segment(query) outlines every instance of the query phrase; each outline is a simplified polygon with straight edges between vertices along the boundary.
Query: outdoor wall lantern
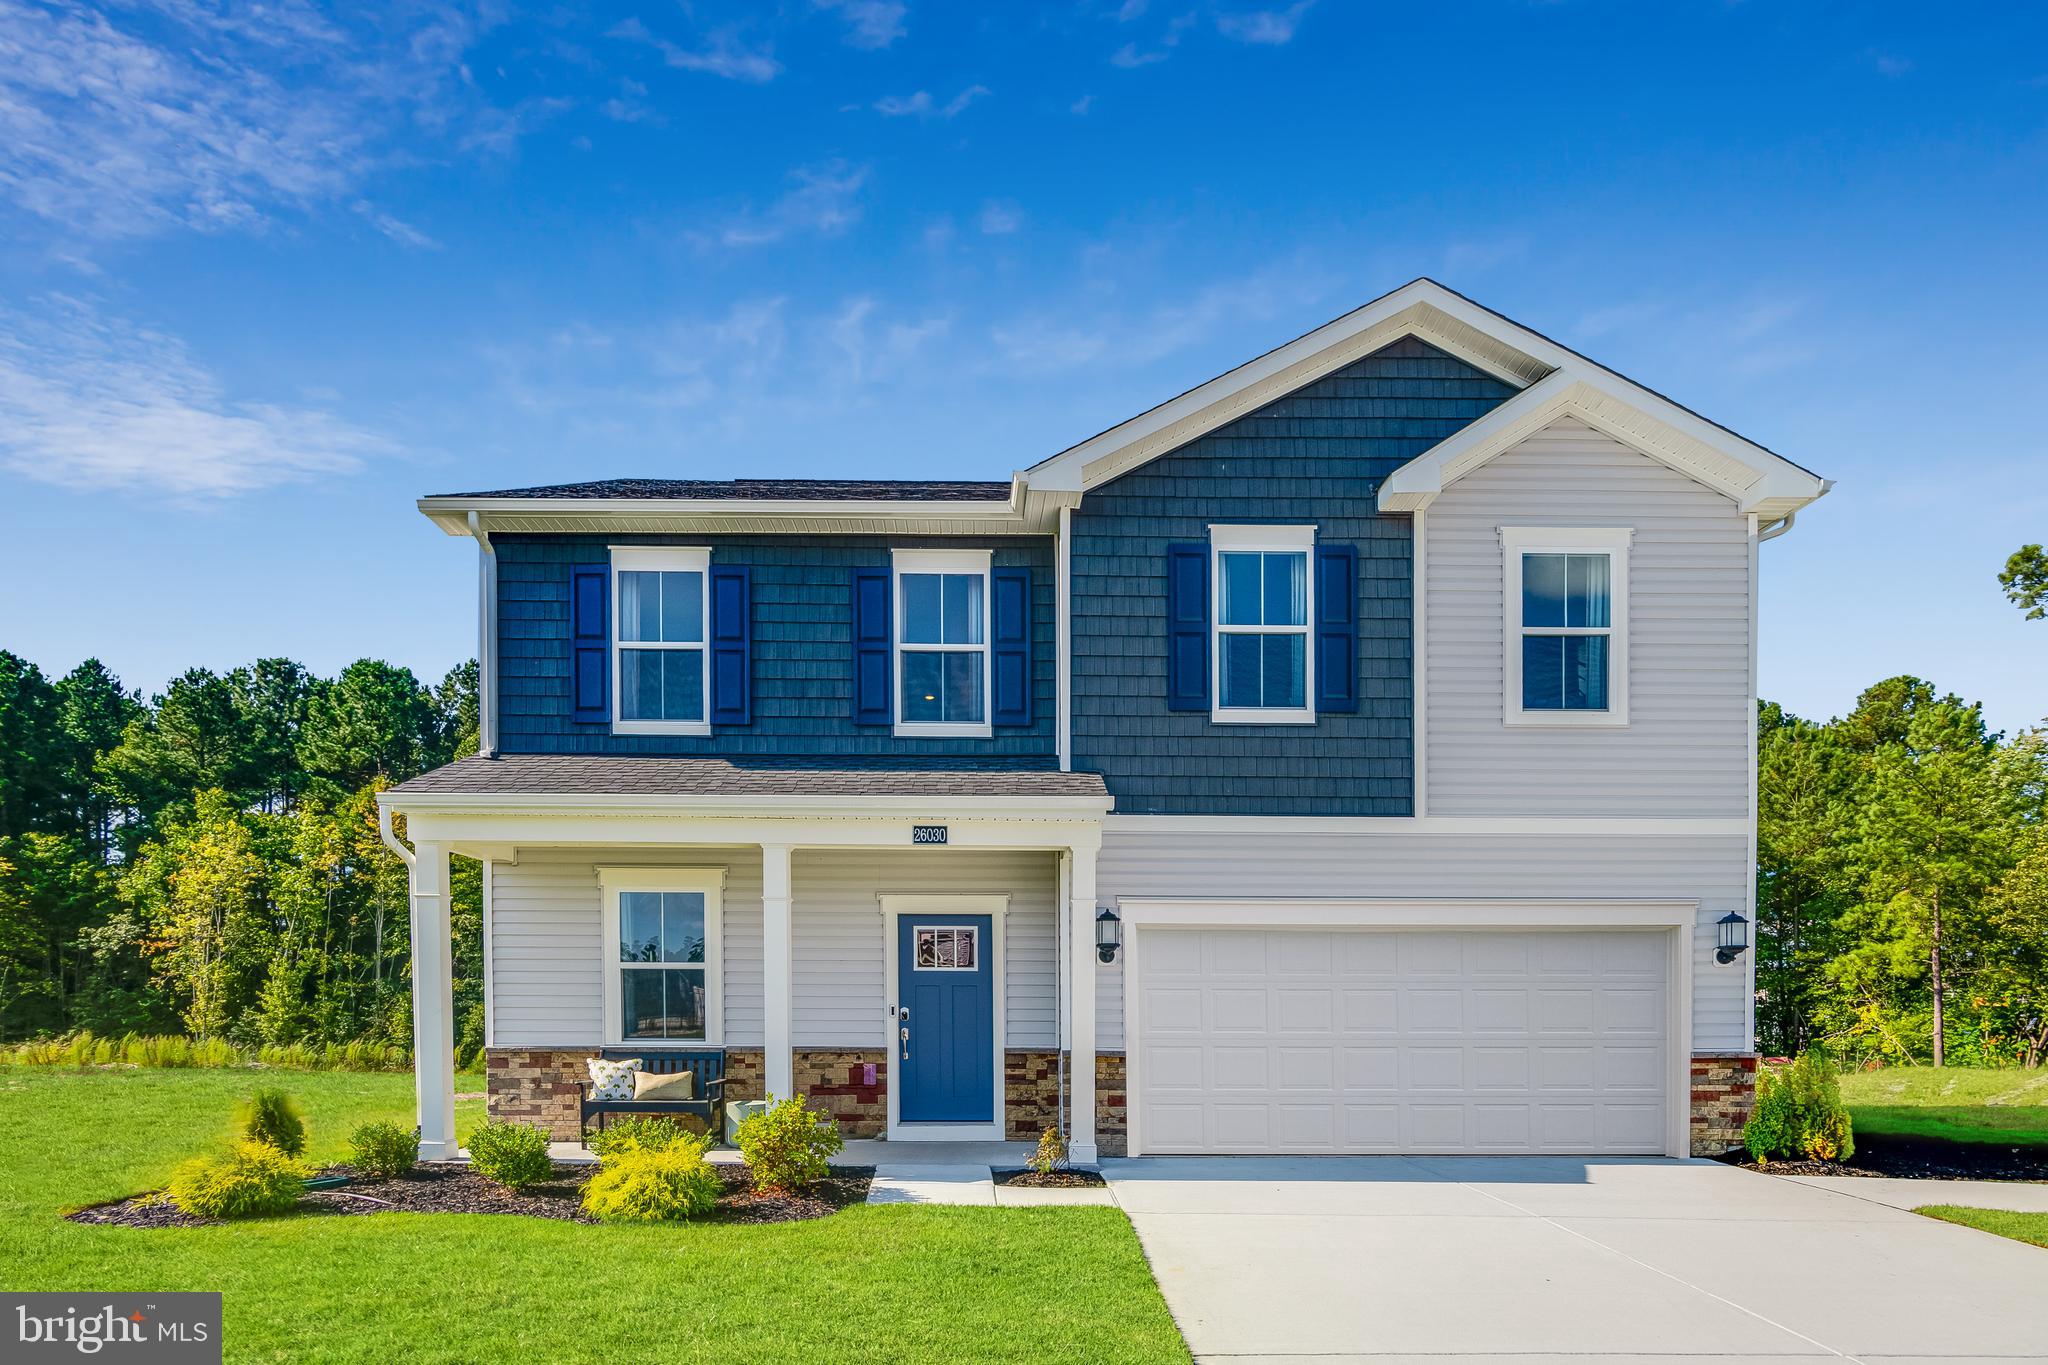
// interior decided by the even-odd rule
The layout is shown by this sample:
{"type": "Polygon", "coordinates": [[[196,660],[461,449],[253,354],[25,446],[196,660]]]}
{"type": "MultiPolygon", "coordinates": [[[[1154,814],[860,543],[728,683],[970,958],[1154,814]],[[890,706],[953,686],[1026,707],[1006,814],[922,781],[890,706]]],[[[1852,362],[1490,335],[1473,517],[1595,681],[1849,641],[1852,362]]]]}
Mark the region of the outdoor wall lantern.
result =
{"type": "Polygon", "coordinates": [[[1717,942],[1716,961],[1723,965],[1732,964],[1748,947],[1748,921],[1739,913],[1731,912],[1717,921],[1717,942]]]}
{"type": "Polygon", "coordinates": [[[1122,941],[1122,927],[1120,918],[1113,909],[1103,908],[1099,913],[1096,922],[1096,936],[1099,962],[1106,964],[1113,962],[1122,941]]]}

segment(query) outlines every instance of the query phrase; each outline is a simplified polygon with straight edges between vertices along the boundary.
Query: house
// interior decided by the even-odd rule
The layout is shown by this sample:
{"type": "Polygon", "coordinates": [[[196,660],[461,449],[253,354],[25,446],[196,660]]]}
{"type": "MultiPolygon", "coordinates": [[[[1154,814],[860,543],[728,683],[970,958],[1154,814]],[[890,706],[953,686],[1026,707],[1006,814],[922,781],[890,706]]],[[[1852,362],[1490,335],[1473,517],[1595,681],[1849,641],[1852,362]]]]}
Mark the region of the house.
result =
{"type": "Polygon", "coordinates": [[[1829,485],[1788,460],[1433,282],[1420,279],[1001,482],[615,480],[422,499],[427,517],[479,546],[483,752],[404,783],[381,798],[410,838],[419,1111],[427,1154],[453,1154],[447,856],[483,860],[490,1110],[575,1135],[584,1064],[598,1047],[723,1047],[733,1096],[806,1093],[854,1135],[1030,1138],[1066,1114],[1073,1153],[1525,1152],[1686,1154],[1730,1146],[1752,1090],[1754,731],[1759,550],[1829,485]]]}

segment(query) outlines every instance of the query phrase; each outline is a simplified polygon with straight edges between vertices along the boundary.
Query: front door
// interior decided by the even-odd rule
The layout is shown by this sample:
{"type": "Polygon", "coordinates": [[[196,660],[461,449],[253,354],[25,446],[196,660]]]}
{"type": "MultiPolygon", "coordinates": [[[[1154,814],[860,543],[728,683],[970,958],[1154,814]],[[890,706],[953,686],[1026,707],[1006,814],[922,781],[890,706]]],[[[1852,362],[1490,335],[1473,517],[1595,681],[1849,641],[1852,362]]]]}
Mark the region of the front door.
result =
{"type": "Polygon", "coordinates": [[[900,1088],[898,1122],[986,1123],[994,1121],[994,1011],[990,915],[904,915],[899,918],[898,1004],[896,1058],[900,1088]]]}

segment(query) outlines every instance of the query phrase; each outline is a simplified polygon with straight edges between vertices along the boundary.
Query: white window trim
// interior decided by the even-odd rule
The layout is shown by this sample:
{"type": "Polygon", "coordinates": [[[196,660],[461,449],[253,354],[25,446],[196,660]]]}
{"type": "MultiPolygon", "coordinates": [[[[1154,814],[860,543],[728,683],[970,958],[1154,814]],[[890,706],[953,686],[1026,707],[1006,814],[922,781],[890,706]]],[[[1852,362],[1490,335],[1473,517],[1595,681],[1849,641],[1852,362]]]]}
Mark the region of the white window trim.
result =
{"type": "Polygon", "coordinates": [[[726,870],[721,867],[670,868],[664,867],[597,867],[602,906],[602,987],[604,1046],[634,1047],[643,1045],[653,1050],[722,1045],[723,1036],[722,991],[722,891],[726,870]],[[702,1041],[682,1039],[631,1039],[624,1037],[621,976],[624,969],[618,959],[621,891],[701,892],[705,899],[705,1037],[702,1041]]]}
{"type": "MultiPolygon", "coordinates": [[[[1628,726],[1629,628],[1628,564],[1633,528],[1566,528],[1503,526],[1498,528],[1503,551],[1503,717],[1505,726],[1548,728],[1617,728],[1628,726]],[[1606,710],[1527,710],[1523,708],[1522,647],[1522,556],[1531,553],[1582,553],[1605,552],[1610,559],[1610,601],[1608,705],[1606,710]]],[[[1545,633],[1578,633],[1554,628],[1537,628],[1545,633]]]]}
{"type": "Polygon", "coordinates": [[[904,737],[955,738],[988,738],[992,736],[992,592],[992,550],[958,550],[900,549],[892,551],[891,608],[891,683],[894,700],[894,734],[904,737]],[[904,719],[904,688],[902,684],[902,656],[905,651],[979,653],[983,656],[982,721],[978,723],[948,722],[915,722],[904,719]],[[905,644],[902,638],[907,620],[903,600],[903,579],[906,574],[950,574],[980,574],[982,583],[982,642],[978,645],[905,644]]]}
{"type": "Polygon", "coordinates": [[[1315,724],[1314,571],[1315,526],[1214,524],[1209,525],[1210,633],[1212,724],[1315,724]],[[1222,704],[1223,633],[1221,555],[1227,552],[1303,553],[1306,557],[1305,568],[1306,607],[1302,627],[1228,627],[1229,634],[1301,634],[1304,640],[1304,705],[1297,708],[1265,708],[1227,707],[1222,704]]]}
{"type": "Polygon", "coordinates": [[[711,699],[708,667],[710,623],[709,571],[711,552],[708,547],[611,546],[610,590],[611,648],[610,669],[612,732],[617,735],[709,735],[711,699]],[[691,647],[684,643],[624,641],[620,603],[623,571],[697,572],[701,575],[704,639],[695,645],[699,652],[705,718],[698,721],[624,720],[621,703],[622,655],[625,648],[678,649],[691,647]]]}

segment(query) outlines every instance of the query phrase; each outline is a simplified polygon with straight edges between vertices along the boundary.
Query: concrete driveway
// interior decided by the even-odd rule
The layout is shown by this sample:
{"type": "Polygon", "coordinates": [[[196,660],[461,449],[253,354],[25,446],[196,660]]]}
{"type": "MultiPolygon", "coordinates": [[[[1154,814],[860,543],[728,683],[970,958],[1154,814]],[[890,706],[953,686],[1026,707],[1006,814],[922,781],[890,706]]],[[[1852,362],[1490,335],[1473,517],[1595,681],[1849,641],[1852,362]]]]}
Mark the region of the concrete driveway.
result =
{"type": "Polygon", "coordinates": [[[1703,1161],[1535,1158],[1388,1158],[1151,1158],[1103,1163],[1104,1174],[1135,1225],[1173,1313],[1198,1360],[1307,1362],[1513,1360],[1518,1365],[1569,1360],[1788,1361],[1849,1358],[1873,1362],[2048,1360],[2048,1252],[1841,1192],[1703,1161]]]}

